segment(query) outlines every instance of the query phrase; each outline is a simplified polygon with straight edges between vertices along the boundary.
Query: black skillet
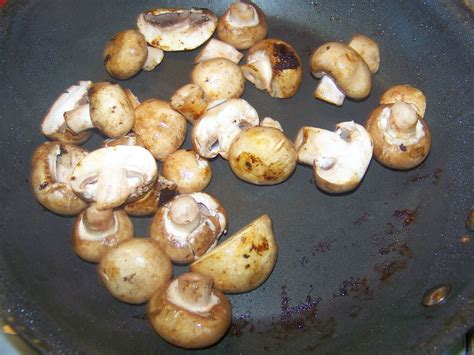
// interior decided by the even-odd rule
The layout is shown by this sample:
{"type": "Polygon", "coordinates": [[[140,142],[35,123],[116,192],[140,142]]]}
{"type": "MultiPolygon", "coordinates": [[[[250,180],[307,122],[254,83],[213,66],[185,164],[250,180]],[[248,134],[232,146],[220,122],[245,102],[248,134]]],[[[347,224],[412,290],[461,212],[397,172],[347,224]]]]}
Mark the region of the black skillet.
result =
{"type": "MultiPolygon", "coordinates": [[[[445,350],[474,324],[474,243],[462,235],[474,236],[464,228],[464,219],[473,205],[473,133],[474,17],[460,1],[258,1],[268,16],[271,37],[281,38],[293,45],[301,56],[305,71],[303,84],[295,97],[279,101],[247,84],[244,96],[261,115],[278,119],[292,139],[303,124],[332,129],[337,122],[352,120],[363,123],[385,89],[404,82],[422,89],[427,97],[426,119],[432,128],[433,146],[428,160],[419,167],[407,172],[390,171],[373,160],[359,189],[349,194],[334,197],[323,193],[312,184],[310,168],[299,166],[289,181],[274,187],[257,187],[236,179],[223,159],[213,160],[214,177],[207,191],[219,197],[229,211],[230,234],[265,212],[271,216],[280,251],[274,272],[263,286],[250,293],[232,296],[234,323],[224,340],[206,352],[252,353],[301,351],[378,353],[387,352],[437,352],[445,350]],[[373,90],[369,98],[361,102],[347,101],[341,109],[311,98],[316,82],[307,71],[310,52],[326,41],[346,41],[358,31],[379,42],[383,64],[373,80],[373,90]],[[449,285],[451,289],[444,304],[426,307],[421,304],[427,290],[440,285],[449,285]]],[[[99,283],[95,266],[82,262],[71,249],[69,235],[73,219],[59,217],[43,209],[33,198],[29,183],[31,153],[45,139],[38,130],[44,113],[62,90],[79,80],[112,80],[104,70],[101,54],[105,42],[117,31],[133,27],[137,14],[146,9],[181,5],[207,7],[221,15],[230,2],[208,1],[32,1],[10,1],[0,20],[0,153],[2,165],[0,181],[1,210],[0,223],[2,233],[0,244],[1,299],[7,319],[33,344],[43,351],[109,353],[162,353],[179,351],[156,336],[145,319],[145,306],[130,306],[114,300],[99,283]]],[[[142,73],[123,83],[142,99],[153,97],[169,99],[174,90],[188,82],[195,51],[188,53],[167,53],[163,63],[152,73],[142,73]]],[[[146,236],[149,219],[140,219],[135,222],[138,236],[146,236]]],[[[100,140],[98,135],[85,146],[95,148],[100,140]]]]}

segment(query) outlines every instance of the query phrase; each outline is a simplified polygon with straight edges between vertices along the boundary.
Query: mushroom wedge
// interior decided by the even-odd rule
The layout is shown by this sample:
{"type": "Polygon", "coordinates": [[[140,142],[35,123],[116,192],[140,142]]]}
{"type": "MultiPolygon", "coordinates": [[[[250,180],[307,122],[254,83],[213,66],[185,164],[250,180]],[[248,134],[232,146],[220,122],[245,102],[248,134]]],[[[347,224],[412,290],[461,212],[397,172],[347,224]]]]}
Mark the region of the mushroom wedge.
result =
{"type": "Polygon", "coordinates": [[[303,127],[299,132],[295,142],[295,145],[298,151],[298,162],[313,166],[313,174],[316,185],[321,189],[329,193],[341,193],[350,191],[356,188],[360,183],[368,167],[372,157],[373,147],[373,143],[369,134],[364,127],[351,121],[339,123],[336,128],[335,132],[313,127],[303,127]]]}
{"type": "Polygon", "coordinates": [[[192,8],[188,9],[168,8],[161,8],[142,12],[137,19],[137,26],[139,31],[144,35],[145,39],[151,46],[159,48],[165,51],[182,51],[195,49],[206,41],[211,37],[217,26],[218,20],[214,13],[207,9],[202,9],[192,8]]]}
{"type": "Polygon", "coordinates": [[[114,146],[116,147],[102,148],[94,151],[78,163],[71,177],[71,186],[74,191],[85,200],[91,202],[97,202],[97,209],[107,209],[116,207],[138,198],[152,188],[157,176],[157,166],[155,160],[149,151],[144,148],[137,146],[114,146]]]}

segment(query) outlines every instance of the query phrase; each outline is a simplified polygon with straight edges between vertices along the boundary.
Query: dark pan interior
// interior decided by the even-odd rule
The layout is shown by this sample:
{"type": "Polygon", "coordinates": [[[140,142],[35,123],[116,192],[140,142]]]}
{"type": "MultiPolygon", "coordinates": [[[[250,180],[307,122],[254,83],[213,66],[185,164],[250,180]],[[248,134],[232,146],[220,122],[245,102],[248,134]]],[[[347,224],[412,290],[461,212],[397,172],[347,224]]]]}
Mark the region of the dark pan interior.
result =
{"type": "MultiPolygon", "coordinates": [[[[468,233],[463,222],[473,202],[473,120],[474,34],[473,15],[458,1],[312,1],[258,1],[269,18],[270,37],[281,38],[293,45],[301,57],[305,71],[302,87],[294,98],[279,101],[247,84],[244,97],[256,108],[261,118],[269,116],[279,120],[292,140],[301,126],[310,125],[331,129],[338,122],[352,120],[363,124],[384,90],[395,84],[409,83],[425,91],[428,102],[426,116],[434,138],[430,157],[420,167],[408,172],[391,171],[372,161],[364,180],[356,192],[334,197],[320,192],[312,183],[310,168],[299,166],[290,180],[275,187],[257,187],[236,179],[223,159],[212,161],[214,176],[207,192],[217,195],[229,212],[229,235],[265,212],[271,216],[280,249],[276,268],[263,287],[246,294],[230,296],[235,320],[228,334],[220,343],[204,352],[254,353],[295,351],[348,352],[436,352],[445,349],[474,324],[474,242],[460,243],[460,236],[468,233]],[[357,31],[378,40],[382,58],[381,70],[373,78],[372,96],[361,102],[346,101],[341,109],[311,98],[316,83],[307,70],[311,51],[326,41],[347,41],[357,31]],[[445,282],[453,287],[446,304],[428,309],[420,305],[425,290],[445,282]]],[[[156,337],[146,320],[144,306],[130,306],[114,300],[99,283],[95,266],[81,261],[72,250],[69,239],[73,219],[59,217],[43,209],[33,198],[29,182],[31,153],[44,139],[38,127],[47,109],[62,90],[79,80],[112,80],[104,70],[101,54],[104,43],[116,32],[134,26],[135,15],[148,8],[184,5],[210,8],[221,15],[230,2],[210,1],[39,1],[11,1],[0,20],[0,154],[2,165],[0,180],[1,204],[0,273],[2,302],[7,318],[31,341],[44,350],[102,353],[163,353],[180,351],[156,337]]],[[[166,54],[163,63],[152,73],[143,72],[121,85],[130,88],[141,100],[152,97],[168,99],[178,87],[188,82],[195,52],[166,54]]],[[[134,219],[138,237],[147,235],[149,219],[134,219]]],[[[96,148],[101,137],[97,136],[85,146],[96,148]]],[[[185,269],[175,268],[176,275],[185,269]]]]}

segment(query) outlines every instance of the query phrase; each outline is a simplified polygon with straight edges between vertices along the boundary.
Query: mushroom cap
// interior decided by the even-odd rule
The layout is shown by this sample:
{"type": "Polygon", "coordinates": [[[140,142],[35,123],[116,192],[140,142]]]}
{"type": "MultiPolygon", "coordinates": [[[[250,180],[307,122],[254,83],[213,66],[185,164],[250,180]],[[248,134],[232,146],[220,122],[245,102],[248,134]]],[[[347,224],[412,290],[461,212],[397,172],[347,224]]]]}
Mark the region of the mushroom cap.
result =
{"type": "Polygon", "coordinates": [[[355,50],[363,59],[367,64],[372,74],[375,74],[378,70],[380,66],[380,53],[378,44],[372,39],[368,37],[361,34],[357,34],[352,37],[349,46],[355,50]]]}
{"type": "Polygon", "coordinates": [[[105,66],[108,73],[115,78],[122,80],[129,79],[141,70],[147,58],[148,53],[147,46],[144,36],[138,31],[133,29],[129,29],[117,33],[112,38],[105,46],[103,54],[105,66]]]}
{"type": "Polygon", "coordinates": [[[388,89],[382,96],[380,100],[380,105],[387,105],[402,101],[411,104],[414,108],[416,112],[419,116],[423,118],[425,113],[426,107],[426,98],[422,91],[412,86],[408,85],[397,85],[388,89]]]}
{"type": "Polygon", "coordinates": [[[388,126],[392,105],[381,105],[372,111],[365,125],[367,129],[372,137],[374,144],[374,156],[381,164],[390,168],[400,170],[404,170],[414,168],[423,162],[429,154],[432,140],[430,130],[426,121],[418,115],[415,129],[412,135],[407,139],[395,136],[388,126]]]}
{"type": "Polygon", "coordinates": [[[358,53],[352,48],[345,44],[334,42],[330,42],[322,45],[314,51],[311,57],[311,73],[318,78],[328,74],[335,82],[338,88],[346,95],[354,99],[359,100],[363,99],[369,95],[371,90],[371,73],[369,68],[366,63],[358,53]]]}
{"type": "Polygon", "coordinates": [[[313,166],[313,174],[316,185],[321,189],[329,193],[341,193],[350,191],[356,188],[360,183],[370,163],[372,157],[373,147],[372,139],[364,127],[351,121],[337,124],[335,132],[312,127],[303,127],[298,134],[295,144],[298,150],[298,158],[301,163],[313,166]]]}
{"type": "Polygon", "coordinates": [[[183,144],[186,134],[186,119],[178,112],[172,109],[168,102],[157,99],[148,99],[139,105],[135,111],[135,123],[133,127],[134,132],[140,136],[146,147],[153,155],[157,160],[164,161],[168,155],[174,152],[183,144]]]}
{"type": "Polygon", "coordinates": [[[78,144],[82,144],[90,137],[91,133],[89,132],[81,132],[77,135],[67,127],[64,117],[64,114],[77,108],[82,104],[87,102],[87,97],[88,91],[92,84],[92,81],[79,81],[78,85],[73,85],[66,89],[66,91],[59,96],[50,108],[45,116],[41,125],[41,130],[44,135],[51,139],[60,141],[65,143],[78,144]]]}
{"type": "Polygon", "coordinates": [[[77,164],[71,177],[71,186],[74,191],[86,201],[97,202],[99,209],[104,209],[113,208],[121,205],[127,201],[132,201],[150,190],[157,177],[157,166],[155,160],[149,151],[144,148],[137,146],[114,146],[116,147],[101,148],[92,152],[83,159],[77,164]]]}
{"type": "Polygon", "coordinates": [[[217,36],[220,40],[230,44],[236,48],[242,50],[248,49],[257,42],[265,38],[268,33],[268,27],[265,14],[257,5],[251,2],[244,2],[236,1],[235,3],[231,4],[222,17],[219,18],[219,22],[217,28],[217,36]]]}
{"type": "Polygon", "coordinates": [[[237,64],[238,64],[243,56],[244,55],[240,52],[232,45],[216,39],[212,37],[207,44],[199,53],[196,57],[194,61],[195,64],[199,63],[199,62],[214,58],[225,58],[237,64]]]}
{"type": "Polygon", "coordinates": [[[170,260],[162,250],[153,242],[148,239],[142,238],[133,238],[133,239],[125,241],[110,249],[101,259],[98,267],[98,271],[101,281],[112,295],[121,301],[133,304],[140,304],[145,302],[171,279],[172,275],[172,266],[170,260]]]}
{"type": "Polygon", "coordinates": [[[288,179],[295,169],[297,162],[297,153],[292,142],[286,136],[282,131],[276,128],[261,126],[255,126],[242,131],[233,141],[230,147],[228,159],[232,171],[241,179],[247,182],[259,185],[272,185],[280,183],[288,179]]]}
{"type": "Polygon", "coordinates": [[[135,116],[133,108],[124,90],[119,85],[106,82],[93,83],[89,90],[90,110],[90,118],[94,126],[110,138],[117,138],[126,135],[130,131],[134,124],[135,116]]]}
{"type": "Polygon", "coordinates": [[[201,116],[205,111],[208,105],[208,99],[205,93],[202,88],[198,85],[192,84],[186,84],[178,89],[171,98],[170,103],[171,107],[175,110],[179,112],[193,125],[201,116]]]}
{"type": "Polygon", "coordinates": [[[225,232],[227,225],[227,213],[218,199],[206,193],[200,192],[195,193],[178,195],[174,198],[160,207],[153,219],[150,228],[150,236],[166,253],[174,263],[185,264],[193,261],[215,246],[219,237],[225,232]],[[186,218],[192,215],[194,225],[189,228],[182,227],[172,221],[178,219],[171,213],[176,212],[176,208],[179,208],[178,212],[182,212],[186,214],[186,218]],[[173,204],[186,200],[178,207],[173,207],[173,204]],[[194,215],[192,208],[197,208],[194,215]],[[189,199],[192,199],[190,204],[189,199]]]}
{"type": "MultiPolygon", "coordinates": [[[[212,308],[206,312],[195,312],[174,303],[172,296],[176,291],[179,286],[177,279],[170,282],[159,290],[150,300],[147,309],[148,318],[153,328],[163,339],[172,344],[183,348],[194,349],[207,347],[217,343],[219,339],[223,337],[230,326],[232,317],[231,304],[223,293],[213,288],[210,295],[213,301],[212,308]]],[[[192,287],[191,292],[195,291],[199,295],[202,291],[197,287],[192,287]]],[[[180,275],[180,278],[198,274],[192,273],[180,275]]]]}
{"type": "Polygon", "coordinates": [[[302,80],[302,72],[301,61],[298,55],[292,46],[286,42],[278,39],[266,39],[258,42],[250,48],[247,54],[247,63],[241,67],[244,76],[248,80],[255,84],[258,89],[264,89],[268,91],[272,97],[283,98],[287,98],[295,95],[301,84],[302,80]]]}
{"type": "Polygon", "coordinates": [[[211,180],[212,176],[212,171],[210,163],[206,159],[201,157],[194,150],[177,150],[177,151],[169,155],[165,160],[162,167],[162,173],[165,178],[176,183],[178,192],[181,193],[189,193],[202,191],[207,187],[211,180]]]}
{"type": "Polygon", "coordinates": [[[89,153],[85,150],[71,144],[56,142],[45,142],[37,148],[33,154],[32,161],[32,171],[31,184],[36,198],[44,207],[53,212],[62,215],[75,215],[79,213],[87,206],[86,202],[79,198],[74,192],[70,185],[72,172],[79,161],[80,161],[89,153]]]}
{"type": "Polygon", "coordinates": [[[113,221],[110,226],[106,226],[103,228],[94,228],[94,225],[89,225],[88,220],[86,216],[90,208],[96,208],[92,205],[88,209],[82,212],[76,219],[73,226],[72,241],[73,248],[77,255],[87,262],[98,263],[101,257],[111,248],[126,240],[132,239],[134,235],[134,228],[132,222],[126,213],[122,210],[117,210],[111,211],[113,221]]]}
{"type": "Polygon", "coordinates": [[[231,143],[244,127],[258,126],[259,120],[256,110],[244,99],[232,99],[224,102],[216,101],[211,103],[206,111],[198,122],[194,126],[192,132],[192,144],[195,151],[201,156],[205,158],[213,158],[219,154],[225,159],[227,158],[231,143]]]}
{"type": "Polygon", "coordinates": [[[200,86],[210,100],[238,98],[243,95],[245,82],[244,77],[238,65],[228,59],[222,58],[214,58],[198,63],[194,68],[191,75],[192,83],[200,86]]]}
{"type": "Polygon", "coordinates": [[[165,51],[176,51],[191,50],[198,47],[210,38],[217,26],[218,19],[213,12],[207,9],[202,9],[192,8],[188,9],[176,8],[161,8],[142,12],[137,19],[137,25],[138,29],[144,36],[146,40],[150,45],[161,49],[165,51]]]}

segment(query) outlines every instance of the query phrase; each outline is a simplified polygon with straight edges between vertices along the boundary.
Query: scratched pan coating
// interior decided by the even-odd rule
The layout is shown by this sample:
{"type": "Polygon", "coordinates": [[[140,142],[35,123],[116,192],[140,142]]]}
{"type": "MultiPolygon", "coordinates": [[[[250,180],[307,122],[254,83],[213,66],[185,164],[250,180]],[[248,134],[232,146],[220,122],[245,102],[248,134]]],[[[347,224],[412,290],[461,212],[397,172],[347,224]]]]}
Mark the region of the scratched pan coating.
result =
{"type": "MultiPolygon", "coordinates": [[[[214,176],[207,191],[217,196],[228,210],[231,234],[265,212],[272,218],[280,250],[275,269],[263,287],[246,294],[230,296],[234,317],[232,328],[220,343],[204,352],[255,353],[297,351],[346,352],[436,352],[447,348],[474,324],[474,288],[472,279],[474,242],[460,243],[460,236],[468,234],[463,221],[473,202],[472,183],[474,161],[472,153],[473,123],[473,15],[458,1],[423,2],[419,1],[318,1],[258,1],[268,16],[270,37],[280,38],[292,44],[300,55],[304,69],[303,84],[295,97],[279,101],[247,84],[243,96],[256,108],[261,118],[269,116],[279,120],[292,140],[301,126],[310,125],[332,129],[337,122],[352,120],[363,124],[384,90],[395,84],[408,83],[425,91],[428,103],[425,117],[432,130],[433,146],[428,160],[419,167],[407,172],[395,172],[372,162],[360,187],[350,194],[331,196],[320,192],[311,181],[311,169],[299,165],[291,179],[275,187],[257,187],[238,180],[222,158],[212,161],[214,176]],[[312,92],[317,82],[308,73],[310,51],[326,41],[348,41],[356,31],[374,38],[380,45],[382,60],[380,71],[373,77],[373,90],[369,98],[361,102],[346,101],[341,109],[312,99],[312,92]],[[446,282],[453,287],[445,305],[427,308],[420,305],[425,291],[446,282]]],[[[167,353],[180,352],[157,337],[145,319],[145,307],[122,304],[111,297],[99,283],[95,266],[82,262],[71,249],[69,237],[73,219],[55,216],[35,202],[29,184],[30,158],[35,147],[46,140],[39,132],[39,123],[58,93],[79,80],[112,80],[105,72],[101,55],[104,44],[115,32],[133,27],[136,15],[145,9],[180,5],[176,1],[39,1],[11,1],[0,19],[0,153],[2,164],[0,183],[2,208],[0,250],[1,299],[7,317],[25,337],[41,350],[65,352],[167,353]]],[[[166,53],[163,63],[152,73],[143,72],[121,84],[130,88],[142,100],[152,97],[168,99],[176,89],[188,82],[196,50],[188,53],[166,53]]],[[[230,2],[182,2],[187,6],[209,7],[221,15],[230,2]]],[[[137,235],[146,236],[150,219],[134,219],[137,235]]],[[[86,146],[96,148],[101,140],[97,134],[86,146]]],[[[175,268],[176,275],[185,268],[175,268]]]]}

